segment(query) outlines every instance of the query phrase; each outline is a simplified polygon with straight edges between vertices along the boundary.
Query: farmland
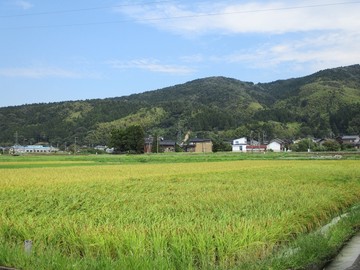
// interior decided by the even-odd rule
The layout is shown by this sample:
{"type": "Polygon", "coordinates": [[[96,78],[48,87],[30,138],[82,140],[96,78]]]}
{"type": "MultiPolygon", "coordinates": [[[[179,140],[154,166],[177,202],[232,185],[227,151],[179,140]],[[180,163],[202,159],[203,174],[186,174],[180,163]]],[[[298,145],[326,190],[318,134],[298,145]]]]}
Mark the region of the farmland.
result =
{"type": "Polygon", "coordinates": [[[359,208],[353,208],[360,203],[360,168],[358,160],[278,160],[271,159],[236,160],[235,156],[185,155],[169,156],[168,160],[177,159],[177,162],[164,162],[155,155],[132,158],[114,157],[0,157],[0,264],[25,269],[279,269],[300,268],[329,255],[360,226],[359,208]],[[327,237],[319,236],[315,232],[343,212],[351,212],[350,217],[333,227],[327,237]],[[31,254],[24,252],[23,242],[30,238],[33,243],[31,254]],[[314,238],[318,244],[314,246],[314,238]]]}

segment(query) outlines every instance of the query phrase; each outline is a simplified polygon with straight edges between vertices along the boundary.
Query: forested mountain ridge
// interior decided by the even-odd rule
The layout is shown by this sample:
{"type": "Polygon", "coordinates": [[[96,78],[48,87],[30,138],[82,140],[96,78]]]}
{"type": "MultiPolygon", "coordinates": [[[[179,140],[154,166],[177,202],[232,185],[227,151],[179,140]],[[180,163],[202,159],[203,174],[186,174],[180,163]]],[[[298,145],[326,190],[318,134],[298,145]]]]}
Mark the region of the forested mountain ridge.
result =
{"type": "Polygon", "coordinates": [[[360,64],[321,71],[305,77],[256,84],[223,77],[209,77],[157,90],[115,98],[63,102],[44,104],[34,104],[0,108],[0,145],[10,145],[15,143],[15,132],[20,144],[31,144],[42,140],[57,145],[73,143],[76,136],[79,144],[107,144],[112,129],[139,123],[144,129],[146,134],[158,134],[164,137],[181,140],[185,133],[191,131],[192,136],[204,136],[216,139],[230,139],[241,136],[247,136],[251,133],[268,140],[275,137],[292,139],[303,136],[328,137],[343,134],[360,134],[360,64]]]}

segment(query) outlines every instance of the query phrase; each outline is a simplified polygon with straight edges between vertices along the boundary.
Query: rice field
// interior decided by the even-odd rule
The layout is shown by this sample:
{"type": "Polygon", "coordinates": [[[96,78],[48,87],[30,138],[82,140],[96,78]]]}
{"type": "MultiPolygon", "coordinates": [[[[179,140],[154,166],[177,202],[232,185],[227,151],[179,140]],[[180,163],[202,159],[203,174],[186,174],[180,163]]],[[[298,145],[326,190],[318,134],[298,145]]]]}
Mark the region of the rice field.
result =
{"type": "Polygon", "coordinates": [[[314,232],[333,218],[360,202],[360,171],[359,160],[241,160],[237,161],[134,164],[84,162],[74,163],[56,160],[23,162],[5,161],[0,163],[0,264],[25,269],[60,269],[260,269],[261,262],[269,259],[281,248],[289,245],[300,236],[314,232]],[[25,239],[33,242],[31,254],[24,253],[23,246],[25,239]]]}

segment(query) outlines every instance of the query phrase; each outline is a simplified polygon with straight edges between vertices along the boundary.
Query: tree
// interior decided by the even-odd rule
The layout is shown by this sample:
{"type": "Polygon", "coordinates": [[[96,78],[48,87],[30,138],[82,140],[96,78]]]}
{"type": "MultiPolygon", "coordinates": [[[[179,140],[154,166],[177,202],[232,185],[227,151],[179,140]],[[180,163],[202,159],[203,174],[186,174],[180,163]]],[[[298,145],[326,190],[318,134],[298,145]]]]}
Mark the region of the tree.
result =
{"type": "Polygon", "coordinates": [[[123,129],[112,130],[110,140],[109,146],[115,148],[115,152],[124,153],[134,153],[139,154],[144,152],[144,132],[141,126],[136,125],[123,129]]]}
{"type": "Polygon", "coordinates": [[[219,139],[217,139],[213,140],[215,139],[212,140],[213,144],[213,149],[212,147],[213,152],[222,152],[231,151],[232,149],[231,144],[229,143],[227,143],[219,139]]]}
{"type": "Polygon", "coordinates": [[[109,146],[114,148],[115,152],[119,152],[120,153],[128,151],[127,142],[126,130],[124,129],[116,129],[118,130],[113,130],[111,133],[110,139],[109,146]]]}
{"type": "Polygon", "coordinates": [[[291,150],[297,152],[307,152],[309,148],[310,150],[315,148],[316,145],[315,144],[311,139],[302,139],[301,141],[297,143],[292,145],[291,150]]]}
{"type": "Polygon", "coordinates": [[[340,144],[335,140],[328,140],[323,143],[323,147],[325,148],[325,151],[339,151],[341,148],[340,144]]]}
{"type": "Polygon", "coordinates": [[[142,127],[138,125],[134,125],[127,128],[126,127],[126,132],[128,149],[130,152],[134,152],[137,154],[145,153],[144,152],[144,131],[142,127]]]}

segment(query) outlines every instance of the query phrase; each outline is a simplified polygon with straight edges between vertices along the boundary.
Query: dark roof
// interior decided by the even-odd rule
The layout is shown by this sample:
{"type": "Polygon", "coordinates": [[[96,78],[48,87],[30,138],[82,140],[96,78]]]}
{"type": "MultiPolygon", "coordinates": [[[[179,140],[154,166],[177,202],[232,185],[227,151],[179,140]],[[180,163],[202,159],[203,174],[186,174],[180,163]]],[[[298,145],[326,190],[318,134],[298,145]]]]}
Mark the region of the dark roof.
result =
{"type": "Polygon", "coordinates": [[[151,138],[147,137],[149,138],[144,138],[144,142],[147,144],[151,144],[153,142],[153,138],[151,138]]]}
{"type": "Polygon", "coordinates": [[[160,141],[159,144],[161,146],[175,146],[176,144],[176,142],[171,140],[162,140],[164,141],[160,141]]]}
{"type": "Polygon", "coordinates": [[[193,138],[195,139],[190,139],[189,142],[191,143],[206,142],[211,142],[211,139],[199,138],[193,138]]]}
{"type": "Polygon", "coordinates": [[[345,138],[345,140],[354,139],[359,139],[359,135],[348,135],[340,137],[344,140],[345,138]]]}

